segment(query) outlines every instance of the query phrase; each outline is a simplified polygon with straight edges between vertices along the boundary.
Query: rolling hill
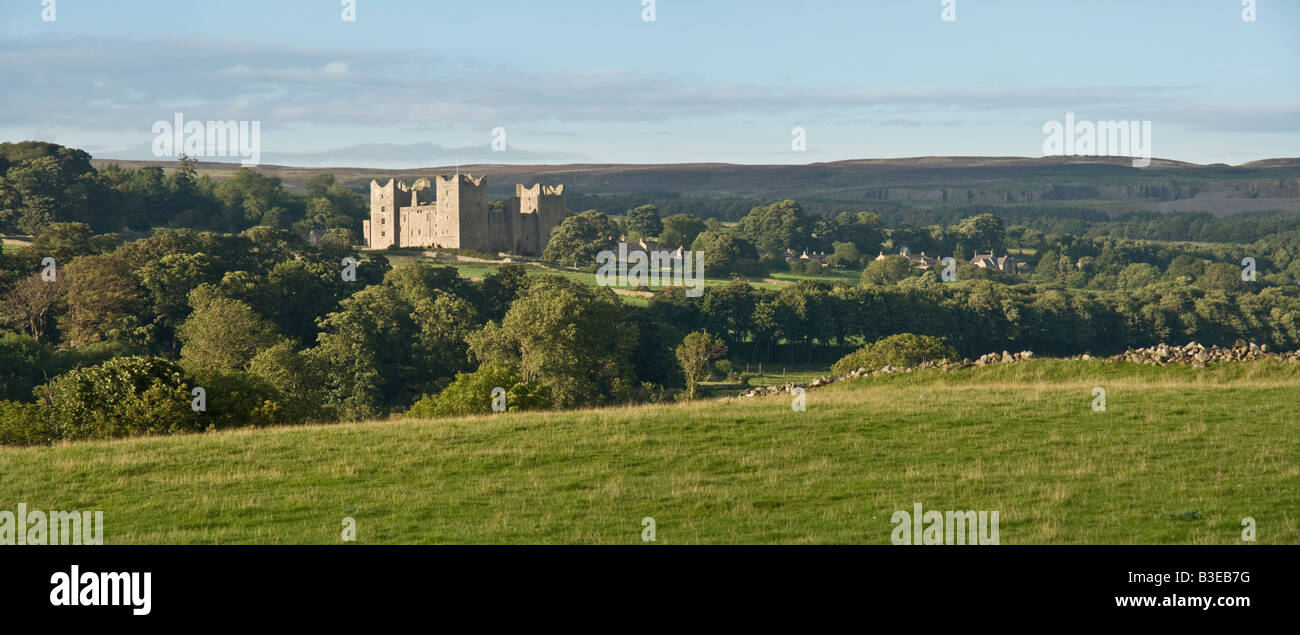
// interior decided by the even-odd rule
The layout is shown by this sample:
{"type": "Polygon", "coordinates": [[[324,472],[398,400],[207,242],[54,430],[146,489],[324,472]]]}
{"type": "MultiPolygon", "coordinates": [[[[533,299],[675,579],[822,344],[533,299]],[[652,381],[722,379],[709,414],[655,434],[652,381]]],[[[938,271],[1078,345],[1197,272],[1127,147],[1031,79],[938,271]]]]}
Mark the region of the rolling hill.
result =
{"type": "MultiPolygon", "coordinates": [[[[916,205],[1029,203],[1047,201],[1171,201],[1210,196],[1220,199],[1243,198],[1279,201],[1272,209],[1300,209],[1300,159],[1270,159],[1237,166],[1195,164],[1155,158],[1147,169],[1132,168],[1129,159],[1100,157],[921,157],[917,158],[852,160],[801,165],[747,165],[712,163],[647,165],[629,164],[518,165],[484,164],[388,170],[351,167],[315,168],[263,165],[256,170],[282,179],[289,187],[302,188],[312,176],[329,172],[346,185],[364,190],[371,180],[405,179],[459,171],[488,176],[489,191],[495,198],[513,194],[514,183],[564,184],[582,195],[664,193],[681,196],[736,197],[770,201],[788,198],[848,201],[896,201],[916,205]]],[[[238,163],[199,162],[199,172],[221,179],[239,168],[238,163]]],[[[115,162],[127,166],[156,165],[171,168],[175,161],[121,161],[95,158],[96,168],[115,162]]]]}

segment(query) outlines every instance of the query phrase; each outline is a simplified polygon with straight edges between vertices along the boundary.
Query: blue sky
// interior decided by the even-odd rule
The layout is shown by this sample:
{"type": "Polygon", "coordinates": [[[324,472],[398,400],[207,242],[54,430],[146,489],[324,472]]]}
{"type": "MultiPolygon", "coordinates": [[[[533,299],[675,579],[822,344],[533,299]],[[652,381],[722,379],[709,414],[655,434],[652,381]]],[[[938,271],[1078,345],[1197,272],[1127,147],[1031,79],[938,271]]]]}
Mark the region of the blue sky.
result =
{"type": "Polygon", "coordinates": [[[469,163],[616,163],[723,162],[766,164],[938,155],[1040,156],[1044,123],[1074,112],[1079,119],[1151,121],[1154,156],[1203,163],[1300,156],[1300,1],[1257,0],[1255,22],[1242,21],[1241,0],[955,0],[956,21],[942,21],[942,0],[656,0],[654,22],[644,22],[642,0],[466,1],[356,0],[356,22],[343,22],[341,0],[120,0],[55,0],[55,21],[42,21],[42,0],[0,0],[0,141],[41,139],[86,149],[99,158],[151,158],[152,124],[181,112],[190,120],[260,120],[263,163],[406,167],[469,163]],[[791,129],[806,129],[807,152],[791,151],[791,129]],[[491,152],[492,129],[505,128],[507,151],[491,152]]]}

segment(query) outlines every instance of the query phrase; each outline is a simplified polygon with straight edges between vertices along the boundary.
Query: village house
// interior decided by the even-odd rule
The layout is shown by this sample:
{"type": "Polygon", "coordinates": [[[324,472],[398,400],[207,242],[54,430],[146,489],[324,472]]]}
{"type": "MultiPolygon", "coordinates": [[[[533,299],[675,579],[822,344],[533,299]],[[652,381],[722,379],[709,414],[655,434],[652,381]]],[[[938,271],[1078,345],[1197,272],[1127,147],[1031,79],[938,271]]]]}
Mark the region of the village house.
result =
{"type": "Polygon", "coordinates": [[[970,263],[981,268],[994,270],[1006,273],[1010,273],[1014,274],[1018,272],[1018,262],[1009,253],[1002,257],[995,258],[992,251],[987,254],[981,254],[977,253],[970,263]]]}
{"type": "Polygon", "coordinates": [[[648,255],[659,252],[669,252],[671,255],[669,259],[665,264],[670,266],[683,262],[684,251],[684,247],[679,246],[674,249],[656,241],[650,241],[642,239],[636,243],[637,247],[648,255]]]}
{"type": "MultiPolygon", "coordinates": [[[[922,271],[928,271],[941,265],[941,258],[927,256],[924,251],[919,255],[914,255],[908,248],[903,247],[898,255],[908,261],[911,265],[916,267],[922,271]]],[[[875,260],[883,260],[886,258],[882,249],[875,260]]]]}
{"type": "Polygon", "coordinates": [[[786,262],[807,262],[811,261],[824,264],[827,256],[825,252],[821,252],[815,251],[811,252],[804,250],[801,254],[796,256],[792,250],[786,249],[785,256],[786,262]]]}

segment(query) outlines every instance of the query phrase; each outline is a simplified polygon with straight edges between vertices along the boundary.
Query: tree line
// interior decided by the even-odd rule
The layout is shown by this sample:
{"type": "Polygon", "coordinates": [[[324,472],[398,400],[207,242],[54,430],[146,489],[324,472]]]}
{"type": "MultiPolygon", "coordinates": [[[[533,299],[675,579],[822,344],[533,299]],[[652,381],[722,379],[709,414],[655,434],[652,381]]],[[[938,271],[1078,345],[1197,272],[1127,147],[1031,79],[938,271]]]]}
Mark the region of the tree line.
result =
{"type": "Polygon", "coordinates": [[[84,223],[97,233],[124,232],[146,232],[155,227],[189,228],[236,232],[258,225],[292,230],[305,237],[312,229],[345,229],[360,234],[362,220],[368,215],[366,198],[336,182],[331,174],[316,175],[310,179],[304,193],[289,192],[277,177],[266,176],[246,168],[221,181],[199,175],[193,160],[183,156],[170,174],[159,167],[124,168],[114,164],[96,171],[86,152],[49,143],[29,141],[18,143],[0,143],[0,233],[35,235],[52,223],[67,222],[84,223]]]}

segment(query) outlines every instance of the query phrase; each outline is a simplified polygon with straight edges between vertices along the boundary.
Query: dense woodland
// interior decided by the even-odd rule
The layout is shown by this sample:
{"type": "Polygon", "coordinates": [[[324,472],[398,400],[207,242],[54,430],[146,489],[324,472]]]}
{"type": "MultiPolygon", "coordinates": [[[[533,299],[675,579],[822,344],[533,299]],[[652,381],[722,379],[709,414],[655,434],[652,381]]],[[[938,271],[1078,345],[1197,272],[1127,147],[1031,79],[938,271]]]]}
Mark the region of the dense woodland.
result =
{"type": "Polygon", "coordinates": [[[167,174],[157,168],[93,170],[85,152],[45,143],[0,144],[0,232],[35,236],[31,245],[0,254],[0,443],[15,444],[384,416],[391,413],[446,414],[488,411],[491,388],[503,387],[511,409],[566,408],[682,398],[693,394],[702,359],[720,370],[749,362],[830,363],[867,344],[901,332],[934,337],[963,357],[1004,350],[1031,350],[1040,355],[1109,354],[1158,342],[1226,344],[1242,339],[1289,350],[1300,346],[1300,230],[1295,213],[1279,212],[1230,216],[1131,214],[1115,219],[1063,208],[955,208],[905,215],[894,207],[808,211],[796,201],[759,202],[733,225],[651,201],[631,201],[615,216],[594,209],[569,216],[553,235],[543,260],[591,271],[597,251],[643,237],[703,252],[712,283],[698,299],[677,288],[658,289],[646,307],[628,303],[609,289],[507,263],[477,282],[451,268],[409,263],[393,267],[383,252],[362,252],[355,243],[365,204],[362,196],[322,176],[300,194],[248,169],[218,183],[198,175],[187,160],[167,174]],[[946,282],[894,255],[901,248],[957,257],[957,282],[946,282]],[[989,271],[967,264],[974,252],[1016,253],[1027,265],[1019,275],[989,271]],[[750,282],[777,273],[800,273],[793,284],[761,289],[750,282]],[[826,251],[826,263],[787,263],[786,254],[826,251]],[[1241,260],[1256,259],[1256,280],[1243,280],[1241,260]],[[353,281],[342,275],[346,256],[359,261],[353,281]],[[328,231],[314,246],[305,239],[313,228],[328,231]]]}

